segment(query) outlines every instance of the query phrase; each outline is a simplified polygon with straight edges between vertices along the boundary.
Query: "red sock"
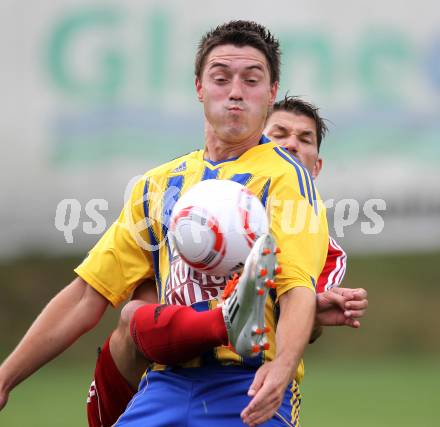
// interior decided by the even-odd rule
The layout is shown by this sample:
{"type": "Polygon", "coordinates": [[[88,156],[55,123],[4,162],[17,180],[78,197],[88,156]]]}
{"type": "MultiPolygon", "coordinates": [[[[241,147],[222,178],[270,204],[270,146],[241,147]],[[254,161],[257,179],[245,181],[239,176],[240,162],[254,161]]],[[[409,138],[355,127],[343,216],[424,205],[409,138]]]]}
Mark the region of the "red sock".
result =
{"type": "Polygon", "coordinates": [[[161,364],[171,365],[187,361],[217,346],[229,343],[222,313],[220,307],[210,311],[196,312],[192,307],[171,305],[148,304],[137,309],[131,321],[130,330],[134,341],[139,351],[143,353],[148,359],[161,364]]]}
{"type": "Polygon", "coordinates": [[[89,427],[108,427],[113,426],[124,411],[127,405],[135,394],[136,390],[133,390],[129,384],[118,370],[111,354],[109,345],[110,337],[108,337],[102,348],[97,359],[93,382],[90,388],[87,400],[87,410],[89,427]]]}

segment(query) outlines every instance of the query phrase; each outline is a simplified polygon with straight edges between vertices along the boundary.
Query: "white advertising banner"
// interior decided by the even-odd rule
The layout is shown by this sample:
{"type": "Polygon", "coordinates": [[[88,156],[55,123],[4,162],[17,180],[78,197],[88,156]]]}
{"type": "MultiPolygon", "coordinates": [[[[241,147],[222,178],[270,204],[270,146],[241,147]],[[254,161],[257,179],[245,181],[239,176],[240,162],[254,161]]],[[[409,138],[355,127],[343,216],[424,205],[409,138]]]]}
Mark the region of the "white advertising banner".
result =
{"type": "Polygon", "coordinates": [[[333,1],[214,2],[200,1],[39,1],[4,0],[1,7],[0,128],[0,256],[12,256],[33,252],[63,253],[85,252],[118,215],[131,179],[156,165],[203,146],[203,114],[194,92],[193,60],[198,40],[207,29],[231,19],[252,19],[267,25],[280,40],[283,54],[280,98],[286,91],[319,105],[330,130],[320,150],[325,164],[316,184],[328,205],[330,233],[351,252],[426,250],[440,247],[440,16],[437,2],[424,0],[404,4],[396,0],[386,2],[337,0],[333,1]]]}

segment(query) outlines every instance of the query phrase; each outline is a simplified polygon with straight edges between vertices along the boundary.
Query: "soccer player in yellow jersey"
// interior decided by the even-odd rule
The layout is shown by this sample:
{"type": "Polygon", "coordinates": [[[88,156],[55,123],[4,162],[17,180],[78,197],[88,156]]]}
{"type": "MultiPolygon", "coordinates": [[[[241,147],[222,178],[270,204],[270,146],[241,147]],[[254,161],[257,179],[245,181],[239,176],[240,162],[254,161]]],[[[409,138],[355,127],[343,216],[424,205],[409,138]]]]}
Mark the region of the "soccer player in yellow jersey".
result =
{"type": "MultiPolygon", "coordinates": [[[[124,307],[118,327],[107,340],[99,352],[94,377],[88,393],[87,404],[89,427],[108,427],[114,424],[134,395],[141,376],[148,364],[147,360],[170,365],[181,363],[203,353],[212,348],[226,343],[228,338],[223,318],[210,319],[209,325],[205,325],[203,314],[185,306],[157,305],[157,296],[149,294],[150,281],[137,288],[132,301],[124,307]],[[145,358],[141,357],[134,349],[132,340],[128,332],[128,324],[135,309],[145,302],[149,302],[136,312],[134,322],[138,327],[132,328],[137,346],[145,358]]],[[[282,100],[275,103],[264,132],[271,140],[280,144],[301,161],[313,178],[317,177],[322,165],[322,160],[319,155],[319,149],[326,130],[326,126],[316,107],[296,97],[287,96],[282,100]]],[[[346,267],[346,253],[330,238],[326,264],[317,281],[317,312],[312,340],[316,339],[324,325],[346,325],[359,328],[359,318],[364,315],[367,304],[365,289],[339,289],[346,267]]]]}
{"type": "Polygon", "coordinates": [[[213,308],[222,284],[213,277],[208,283],[180,279],[185,275],[173,275],[173,269],[183,269],[181,262],[165,239],[171,208],[180,195],[201,179],[232,179],[245,185],[271,207],[271,231],[281,249],[279,261],[283,269],[276,282],[276,292],[267,302],[265,322],[274,328],[268,337],[273,346],[255,359],[241,358],[226,348],[220,348],[186,366],[150,372],[141,386],[142,390],[116,425],[229,425],[241,425],[240,412],[244,422],[253,426],[269,420],[267,425],[293,425],[297,423],[297,386],[293,379],[312,328],[315,310],[315,284],[324,264],[328,243],[328,235],[325,213],[311,178],[306,169],[287,151],[261,137],[265,119],[277,93],[279,74],[278,43],[265,28],[251,22],[237,21],[217,27],[202,39],[196,60],[196,90],[205,112],[205,149],[183,157],[151,171],[138,183],[119,220],[108,231],[77,270],[79,277],[50,302],[0,370],[0,407],[4,406],[10,390],[46,362],[57,355],[98,322],[109,302],[115,305],[123,301],[144,280],[155,277],[159,299],[163,302],[191,304],[200,311],[213,308]]]}
{"type": "MultiPolygon", "coordinates": [[[[314,285],[323,266],[327,250],[328,240],[325,216],[311,178],[304,167],[279,146],[260,138],[268,110],[276,95],[277,79],[268,66],[271,57],[251,45],[255,32],[221,27],[204,40],[201,50],[205,49],[206,55],[200,66],[196,83],[199,99],[204,103],[206,120],[206,148],[153,170],[134,190],[132,201],[121,217],[120,223],[139,223],[146,216],[151,219],[150,226],[140,237],[147,247],[156,246],[164,236],[163,222],[157,220],[172,209],[173,197],[164,197],[165,203],[154,203],[156,193],[163,194],[169,188],[177,195],[202,179],[233,179],[246,185],[264,201],[271,200],[272,212],[271,230],[281,248],[282,273],[277,280],[277,292],[268,303],[268,324],[275,327],[278,300],[280,309],[278,328],[268,338],[276,345],[256,359],[244,360],[225,348],[218,348],[202,360],[193,361],[191,370],[179,371],[179,376],[194,375],[210,383],[214,383],[213,376],[228,377],[228,392],[216,383],[210,387],[217,390],[214,400],[203,400],[208,407],[205,414],[200,400],[193,403],[189,416],[193,422],[200,417],[208,424],[222,416],[226,422],[240,422],[237,410],[249,404],[248,411],[243,413],[246,422],[253,424],[273,415],[282,402],[283,406],[272,423],[279,423],[281,419],[295,420],[298,401],[292,398],[297,385],[285,391],[293,376],[310,333],[315,304],[314,285]],[[245,396],[252,371],[264,360],[268,361],[259,377],[263,384],[250,403],[245,396]],[[283,218],[282,213],[287,203],[291,211],[283,218]],[[246,373],[246,379],[242,378],[234,385],[232,380],[246,373]],[[221,34],[221,42],[217,45],[212,42],[221,34]],[[237,365],[245,366],[245,371],[240,371],[237,365]],[[296,324],[296,329],[286,326],[296,324]],[[231,395],[235,404],[230,405],[231,395]]],[[[199,309],[208,308],[207,300],[213,300],[219,293],[214,279],[203,285],[197,280],[187,281],[181,279],[182,274],[172,274],[183,269],[180,258],[165,245],[145,256],[138,244],[133,245],[128,237],[115,246],[114,240],[121,238],[116,224],[91,254],[77,272],[91,283],[105,264],[105,258],[121,257],[114,251],[107,253],[107,247],[117,247],[127,240],[130,245],[127,254],[137,249],[145,260],[139,276],[133,276],[133,287],[146,278],[144,265],[149,266],[151,275],[155,270],[161,302],[191,304],[199,309]]],[[[145,380],[140,394],[117,425],[156,424],[158,417],[171,425],[178,422],[175,417],[185,410],[177,405],[177,396],[172,394],[168,374],[156,375],[154,371],[145,380]],[[154,393],[144,392],[147,382],[158,386],[154,393]],[[163,401],[176,402],[169,408],[163,401]]],[[[121,292],[118,287],[110,289],[104,276],[97,286],[105,285],[110,298],[120,298],[121,292]]],[[[126,280],[113,272],[108,279],[117,284],[126,280]]],[[[189,378],[182,386],[184,391],[187,382],[193,385],[194,379],[189,378]]],[[[136,267],[135,262],[126,260],[131,266],[136,267]]],[[[182,391],[175,383],[175,389],[182,391]]]]}

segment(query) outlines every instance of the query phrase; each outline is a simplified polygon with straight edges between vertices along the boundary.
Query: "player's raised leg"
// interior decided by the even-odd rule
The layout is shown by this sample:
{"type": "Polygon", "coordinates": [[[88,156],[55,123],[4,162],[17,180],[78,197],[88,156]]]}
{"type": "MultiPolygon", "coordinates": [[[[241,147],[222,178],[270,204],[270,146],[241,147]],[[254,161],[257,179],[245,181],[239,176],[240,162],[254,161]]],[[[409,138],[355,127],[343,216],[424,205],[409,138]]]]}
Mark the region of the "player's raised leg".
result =
{"type": "Polygon", "coordinates": [[[142,374],[151,360],[162,364],[173,365],[187,361],[214,347],[230,343],[241,356],[255,355],[267,347],[263,336],[267,331],[264,324],[264,308],[269,288],[273,285],[273,280],[276,273],[274,240],[268,235],[264,235],[257,240],[246,261],[242,275],[237,279],[230,281],[225,291],[226,300],[223,306],[211,311],[197,312],[190,307],[158,304],[145,304],[145,301],[153,301],[155,297],[151,293],[152,286],[143,285],[134,296],[136,299],[127,304],[122,311],[118,327],[107,340],[99,353],[94,378],[89,391],[87,402],[89,426],[110,426],[114,424],[135,393],[142,374]]]}
{"type": "Polygon", "coordinates": [[[149,359],[162,364],[173,365],[187,361],[217,346],[230,344],[240,356],[251,356],[256,355],[267,347],[264,338],[267,329],[264,323],[264,308],[269,289],[274,286],[274,279],[277,270],[275,254],[276,250],[273,238],[267,234],[257,240],[246,261],[243,272],[240,277],[229,282],[225,290],[225,301],[222,307],[209,311],[199,312],[185,306],[159,305],[146,305],[137,309],[131,323],[131,334],[138,349],[149,359]]]}
{"type": "MultiPolygon", "coordinates": [[[[173,365],[195,357],[216,346],[225,345],[229,342],[241,356],[252,356],[267,348],[265,341],[266,332],[264,311],[268,290],[273,287],[274,278],[277,273],[276,256],[277,251],[273,238],[266,234],[257,239],[247,259],[241,276],[225,288],[226,299],[222,307],[210,311],[198,312],[187,306],[159,305],[146,305],[137,309],[131,322],[131,333],[138,348],[149,358],[162,364],[173,365]]],[[[129,404],[126,412],[117,422],[116,426],[137,426],[142,412],[142,424],[155,425],[159,422],[177,426],[184,422],[181,412],[194,411],[194,417],[201,417],[200,409],[191,397],[194,390],[191,370],[176,368],[165,372],[150,372],[140,386],[140,391],[148,385],[150,393],[138,393],[136,398],[129,404]],[[169,398],[179,406],[178,410],[165,410],[164,400],[169,396],[165,393],[170,393],[169,398]],[[173,387],[169,391],[169,383],[173,383],[173,387]]],[[[233,372],[244,377],[237,382],[237,388],[233,405],[228,401],[228,417],[236,422],[241,422],[237,416],[243,406],[250,400],[246,393],[253,376],[252,371],[234,367],[233,372]]],[[[212,381],[219,381],[219,375],[207,369],[206,376],[213,374],[212,381]]],[[[205,385],[198,385],[205,388],[210,382],[205,377],[205,385]]]]}

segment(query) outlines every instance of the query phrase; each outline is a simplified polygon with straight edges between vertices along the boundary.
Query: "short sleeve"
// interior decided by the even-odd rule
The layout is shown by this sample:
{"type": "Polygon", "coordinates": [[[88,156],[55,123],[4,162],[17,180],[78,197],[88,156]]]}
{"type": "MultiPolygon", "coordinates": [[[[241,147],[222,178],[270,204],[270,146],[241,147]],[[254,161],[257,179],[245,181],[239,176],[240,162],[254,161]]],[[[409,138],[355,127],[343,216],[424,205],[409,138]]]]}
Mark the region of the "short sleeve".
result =
{"type": "Polygon", "coordinates": [[[271,231],[281,251],[278,257],[278,262],[281,267],[281,273],[276,277],[277,293],[277,298],[289,290],[296,287],[306,287],[315,291],[317,280],[325,262],[328,248],[328,230],[325,207],[319,197],[315,188],[313,188],[314,200],[300,194],[297,189],[296,175],[285,174],[272,182],[273,188],[270,192],[269,209],[271,231]]]}
{"type": "Polygon", "coordinates": [[[117,221],[115,221],[89,253],[82,263],[75,269],[76,273],[106,298],[115,306],[128,298],[133,290],[143,281],[154,276],[154,272],[151,251],[144,210],[144,197],[145,189],[148,184],[145,177],[135,185],[130,198],[124,207],[117,221]]]}

